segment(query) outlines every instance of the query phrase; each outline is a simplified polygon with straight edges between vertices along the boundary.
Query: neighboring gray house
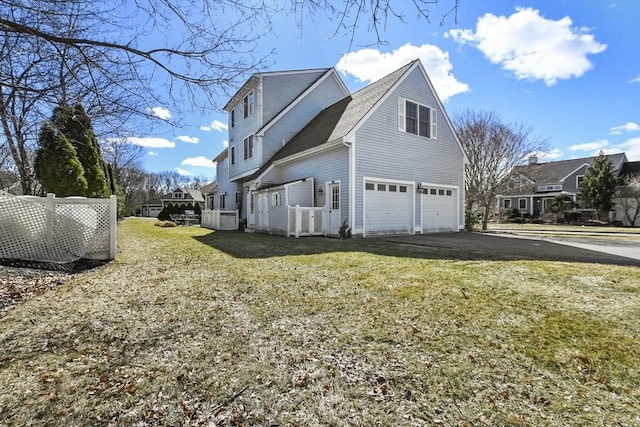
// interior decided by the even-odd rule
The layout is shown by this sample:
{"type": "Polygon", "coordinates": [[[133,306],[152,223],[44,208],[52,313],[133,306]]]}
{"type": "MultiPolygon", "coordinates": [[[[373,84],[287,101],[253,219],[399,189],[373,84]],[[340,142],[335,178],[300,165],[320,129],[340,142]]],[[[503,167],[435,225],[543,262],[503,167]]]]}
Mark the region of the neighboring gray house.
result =
{"type": "MultiPolygon", "coordinates": [[[[543,163],[539,163],[536,156],[531,156],[527,165],[516,166],[511,173],[506,186],[497,198],[497,209],[501,210],[514,208],[523,213],[534,216],[539,216],[550,212],[550,206],[554,198],[560,195],[570,196],[575,203],[579,193],[579,186],[587,169],[596,157],[574,159],[543,163]]],[[[606,155],[608,160],[618,175],[621,171],[623,166],[627,161],[626,155],[622,153],[606,155]]]]}
{"type": "Polygon", "coordinates": [[[336,235],[343,224],[351,228],[353,235],[408,234],[441,231],[457,231],[464,226],[464,168],[466,157],[447,114],[420,60],[416,60],[353,94],[349,94],[334,69],[255,74],[224,108],[229,112],[229,148],[216,157],[219,198],[226,198],[226,209],[238,208],[249,229],[276,234],[286,234],[292,223],[291,206],[315,207],[320,212],[323,234],[336,235]],[[235,204],[230,203],[229,195],[238,193],[235,204]]]}

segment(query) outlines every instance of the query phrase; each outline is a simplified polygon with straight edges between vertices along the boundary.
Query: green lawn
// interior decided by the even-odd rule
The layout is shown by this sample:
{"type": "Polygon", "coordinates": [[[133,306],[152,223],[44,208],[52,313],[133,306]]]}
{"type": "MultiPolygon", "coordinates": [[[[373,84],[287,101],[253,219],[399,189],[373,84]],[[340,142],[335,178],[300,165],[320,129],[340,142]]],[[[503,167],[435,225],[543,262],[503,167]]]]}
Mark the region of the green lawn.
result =
{"type": "Polygon", "coordinates": [[[12,309],[0,321],[0,424],[95,425],[337,425],[435,425],[458,426],[497,425],[640,425],[640,268],[554,262],[479,260],[461,254],[400,245],[377,239],[288,238],[232,232],[215,232],[197,227],[157,228],[148,220],[128,219],[120,224],[118,260],[12,309]]]}

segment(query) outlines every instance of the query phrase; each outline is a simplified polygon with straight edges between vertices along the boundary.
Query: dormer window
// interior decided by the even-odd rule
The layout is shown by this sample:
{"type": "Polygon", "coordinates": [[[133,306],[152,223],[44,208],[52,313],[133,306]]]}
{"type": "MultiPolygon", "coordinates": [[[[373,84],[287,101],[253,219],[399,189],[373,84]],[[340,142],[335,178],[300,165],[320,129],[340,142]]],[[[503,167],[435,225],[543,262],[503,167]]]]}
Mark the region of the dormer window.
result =
{"type": "Polygon", "coordinates": [[[250,116],[254,111],[254,90],[251,90],[243,99],[243,104],[244,118],[246,118],[250,116]]]}
{"type": "Polygon", "coordinates": [[[184,198],[184,194],[180,191],[174,191],[173,194],[173,198],[176,199],[182,199],[184,198]]]}

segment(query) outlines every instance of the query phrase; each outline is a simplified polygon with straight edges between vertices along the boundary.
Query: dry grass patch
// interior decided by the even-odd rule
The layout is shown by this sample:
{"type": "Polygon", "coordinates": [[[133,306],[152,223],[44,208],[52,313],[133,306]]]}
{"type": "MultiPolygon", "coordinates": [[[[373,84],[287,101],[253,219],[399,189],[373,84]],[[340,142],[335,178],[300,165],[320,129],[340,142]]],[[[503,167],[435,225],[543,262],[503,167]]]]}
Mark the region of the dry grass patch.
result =
{"type": "Polygon", "coordinates": [[[250,234],[214,232],[196,227],[159,228],[146,221],[130,219],[121,224],[119,238],[121,253],[116,262],[83,276],[9,311],[0,321],[0,424],[148,425],[628,425],[639,424],[640,386],[640,268],[531,261],[475,261],[425,248],[407,247],[377,240],[292,239],[250,234]]]}

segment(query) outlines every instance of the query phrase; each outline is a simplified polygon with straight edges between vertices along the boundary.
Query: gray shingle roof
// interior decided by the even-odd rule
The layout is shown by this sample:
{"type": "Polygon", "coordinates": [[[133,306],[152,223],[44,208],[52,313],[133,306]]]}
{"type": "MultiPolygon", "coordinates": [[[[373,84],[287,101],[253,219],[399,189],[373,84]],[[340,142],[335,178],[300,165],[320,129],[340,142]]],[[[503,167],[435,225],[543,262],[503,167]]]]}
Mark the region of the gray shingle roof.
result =
{"type": "Polygon", "coordinates": [[[640,174],[640,161],[637,161],[633,162],[626,162],[623,166],[620,173],[621,176],[631,176],[640,174]]]}
{"type": "MultiPolygon", "coordinates": [[[[538,184],[550,184],[559,183],[570,174],[585,164],[591,164],[596,157],[583,158],[566,160],[545,163],[517,166],[514,169],[514,173],[518,173],[530,179],[538,184]]],[[[613,166],[617,170],[625,157],[625,153],[619,153],[606,156],[613,166]]]]}
{"type": "Polygon", "coordinates": [[[417,61],[417,59],[390,74],[326,108],[317,115],[299,132],[295,135],[268,161],[248,179],[252,180],[257,178],[263,173],[276,161],[307,150],[342,138],[350,132],[391,88],[417,61]]]}

